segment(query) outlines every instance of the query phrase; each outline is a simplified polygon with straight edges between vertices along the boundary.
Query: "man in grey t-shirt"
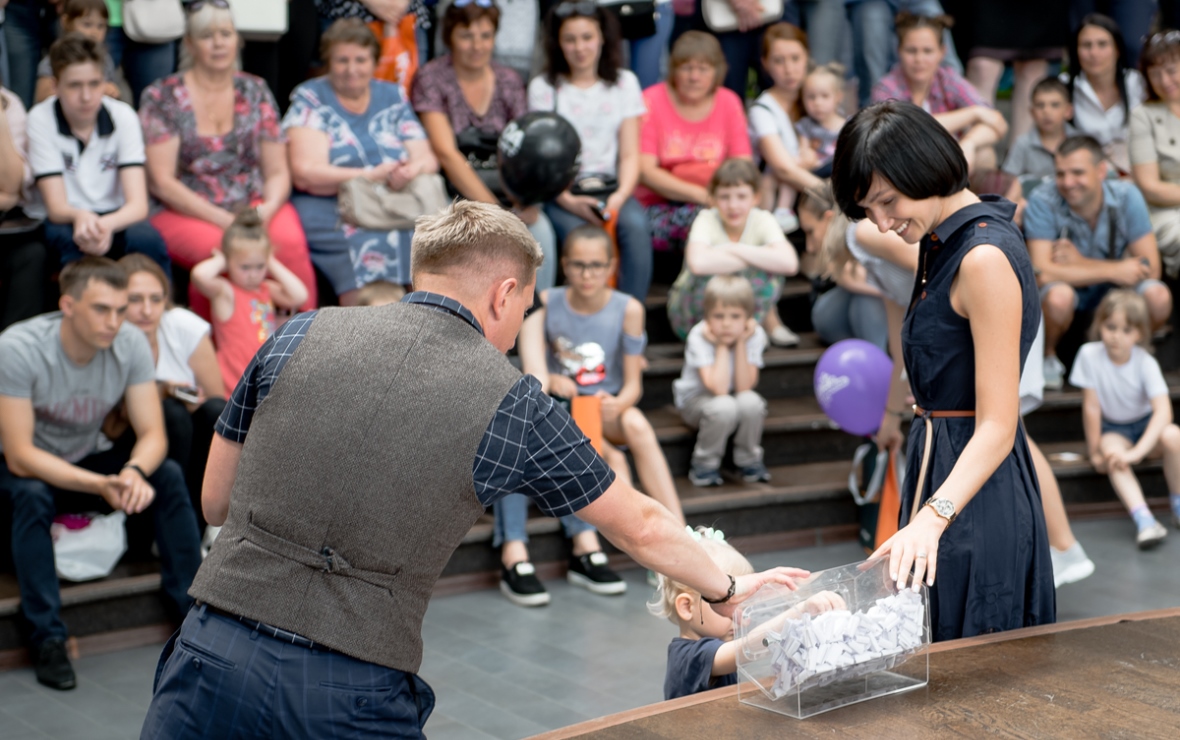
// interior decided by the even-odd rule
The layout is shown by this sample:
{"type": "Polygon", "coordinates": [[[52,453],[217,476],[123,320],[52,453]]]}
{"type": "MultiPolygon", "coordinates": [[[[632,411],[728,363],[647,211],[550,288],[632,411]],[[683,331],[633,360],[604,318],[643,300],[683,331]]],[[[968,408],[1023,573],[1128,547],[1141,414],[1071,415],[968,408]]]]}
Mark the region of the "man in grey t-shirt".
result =
{"type": "Polygon", "coordinates": [[[13,554],[21,595],[21,609],[33,628],[31,639],[38,681],[57,690],[73,688],[76,681],[65,651],[66,628],[60,617],[61,601],[55,569],[50,526],[58,508],[81,510],[119,509],[130,515],[152,512],[162,565],[162,587],[180,616],[192,604],[186,593],[200,564],[199,533],[181,468],[166,457],[167,443],[150,347],[141,331],[122,320],[128,304],[127,277],[119,266],[109,259],[89,256],[68,265],[60,274],[61,310],[12,325],[0,335],[0,492],[11,500],[13,511],[13,554]],[[100,431],[106,418],[122,399],[135,442],[129,453],[123,445],[99,452],[100,431]]]}

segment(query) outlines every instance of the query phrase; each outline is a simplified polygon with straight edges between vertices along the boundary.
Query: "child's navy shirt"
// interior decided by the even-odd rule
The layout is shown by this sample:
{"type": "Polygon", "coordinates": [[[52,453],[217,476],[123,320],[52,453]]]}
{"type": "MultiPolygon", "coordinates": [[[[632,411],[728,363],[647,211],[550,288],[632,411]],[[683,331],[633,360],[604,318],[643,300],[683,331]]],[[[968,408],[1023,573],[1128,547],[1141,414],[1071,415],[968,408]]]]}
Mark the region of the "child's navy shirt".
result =
{"type": "Polygon", "coordinates": [[[711,676],[715,655],[724,642],[716,638],[706,638],[695,640],[677,637],[669,644],[666,676],[664,688],[665,700],[688,696],[708,690],[737,684],[736,672],[718,676],[711,676]]]}

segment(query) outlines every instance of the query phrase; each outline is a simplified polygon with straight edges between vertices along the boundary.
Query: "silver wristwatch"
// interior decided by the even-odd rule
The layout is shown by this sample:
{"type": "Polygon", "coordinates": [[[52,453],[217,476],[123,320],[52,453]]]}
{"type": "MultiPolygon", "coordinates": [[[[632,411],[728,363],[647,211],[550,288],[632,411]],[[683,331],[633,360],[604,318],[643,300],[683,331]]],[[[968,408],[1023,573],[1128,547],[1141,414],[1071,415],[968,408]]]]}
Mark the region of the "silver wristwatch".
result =
{"type": "Polygon", "coordinates": [[[925,504],[932,508],[937,515],[947,520],[948,524],[953,522],[957,515],[955,504],[948,499],[942,498],[932,498],[925,504]]]}

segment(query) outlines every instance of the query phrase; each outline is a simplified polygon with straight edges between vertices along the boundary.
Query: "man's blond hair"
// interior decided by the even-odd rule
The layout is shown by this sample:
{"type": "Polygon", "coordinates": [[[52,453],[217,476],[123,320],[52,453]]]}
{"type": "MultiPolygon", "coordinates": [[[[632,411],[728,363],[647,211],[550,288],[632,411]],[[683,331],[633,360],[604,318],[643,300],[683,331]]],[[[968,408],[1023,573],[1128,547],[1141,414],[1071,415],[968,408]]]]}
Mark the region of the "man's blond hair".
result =
{"type": "Polygon", "coordinates": [[[417,219],[411,246],[411,275],[416,282],[420,274],[450,275],[465,274],[487,277],[517,277],[520,291],[534,282],[536,271],[543,261],[543,254],[537,241],[517,216],[495,205],[460,199],[438,214],[423,216],[417,219]]]}

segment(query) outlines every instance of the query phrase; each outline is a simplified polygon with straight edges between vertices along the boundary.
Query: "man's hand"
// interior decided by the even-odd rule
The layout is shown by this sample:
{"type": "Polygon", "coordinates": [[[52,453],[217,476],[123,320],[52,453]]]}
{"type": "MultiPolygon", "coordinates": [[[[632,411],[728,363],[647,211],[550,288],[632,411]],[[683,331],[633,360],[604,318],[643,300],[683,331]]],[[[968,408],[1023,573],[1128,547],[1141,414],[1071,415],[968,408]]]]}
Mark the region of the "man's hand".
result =
{"type": "Polygon", "coordinates": [[[122,504],[120,508],[128,514],[137,514],[146,509],[154,499],[155,493],[154,489],[140,473],[133,468],[127,467],[122,470],[118,477],[123,486],[122,504]]]}
{"type": "Polygon", "coordinates": [[[75,214],[73,225],[73,239],[83,253],[99,256],[103,255],[109,249],[110,243],[108,231],[97,214],[87,211],[80,211],[75,214]],[[105,240],[105,249],[103,246],[105,240]]]}
{"type": "Polygon", "coordinates": [[[1117,262],[1113,267],[1112,274],[1112,282],[1124,287],[1133,287],[1150,276],[1151,269],[1149,264],[1137,257],[1128,257],[1117,262]]]}
{"type": "Polygon", "coordinates": [[[805,579],[811,575],[809,571],[803,569],[788,567],[777,567],[762,572],[735,577],[735,589],[734,594],[729,601],[723,604],[710,604],[712,609],[723,616],[727,617],[731,616],[736,606],[747,599],[763,586],[769,583],[776,583],[786,586],[790,591],[798,588],[797,580],[805,579]]]}
{"type": "Polygon", "coordinates": [[[1052,261],[1057,264],[1069,264],[1077,262],[1081,259],[1081,255],[1075,244],[1070,239],[1060,238],[1053,242],[1052,247],[1052,261]]]}
{"type": "Polygon", "coordinates": [[[124,510],[124,498],[126,485],[121,477],[116,475],[104,476],[97,491],[98,495],[104,499],[113,510],[120,511],[124,510]]]}
{"type": "Polygon", "coordinates": [[[567,399],[571,399],[578,394],[577,385],[574,380],[564,375],[554,374],[550,374],[549,389],[550,394],[556,396],[567,399]]]}

